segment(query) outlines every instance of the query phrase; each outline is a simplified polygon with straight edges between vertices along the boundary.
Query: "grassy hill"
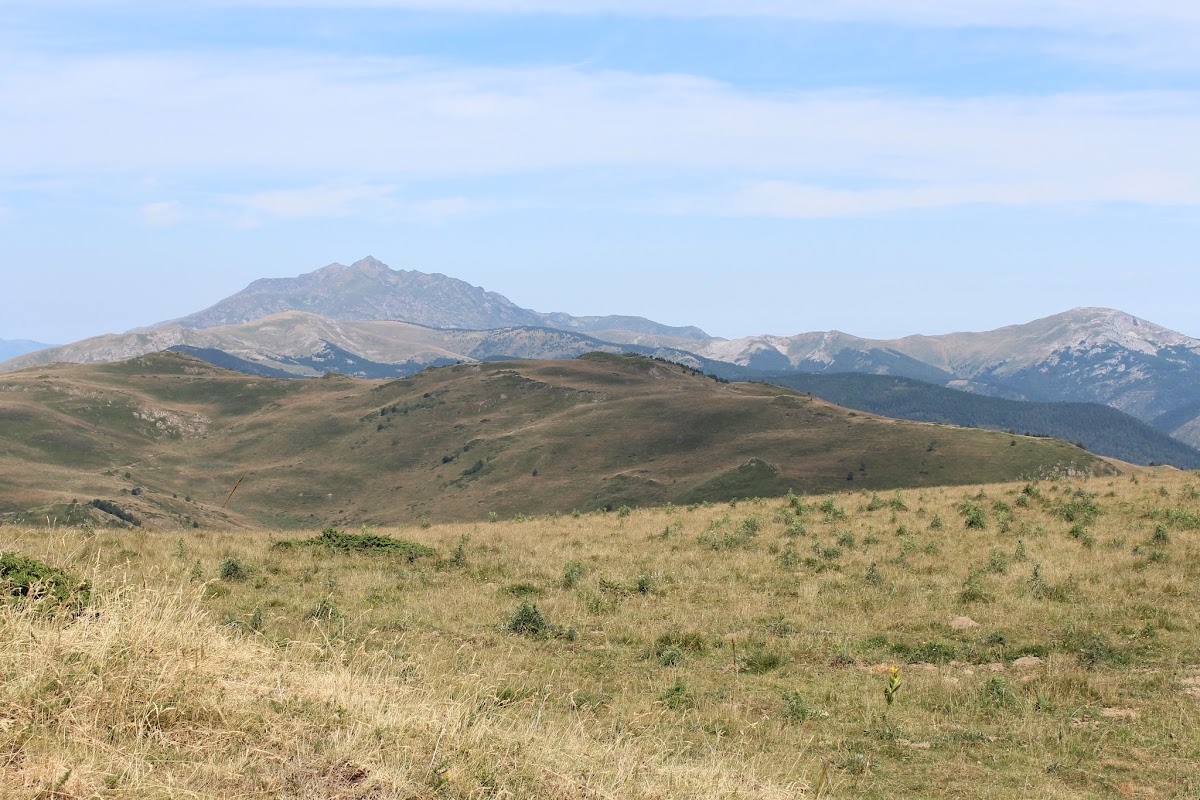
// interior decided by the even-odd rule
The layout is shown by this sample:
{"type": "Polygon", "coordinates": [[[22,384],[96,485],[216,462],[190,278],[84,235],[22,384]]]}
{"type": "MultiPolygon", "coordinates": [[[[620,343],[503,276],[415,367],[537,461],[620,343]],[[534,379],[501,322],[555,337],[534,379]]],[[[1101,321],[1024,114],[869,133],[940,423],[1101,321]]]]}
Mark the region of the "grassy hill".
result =
{"type": "Polygon", "coordinates": [[[160,535],[139,531],[0,526],[0,672],[0,795],[25,797],[520,798],[990,798],[1195,797],[1200,790],[1200,644],[1200,498],[1195,475],[1168,470],[1116,477],[814,496],[507,521],[326,532],[198,531],[160,535]],[[23,598],[39,574],[44,601],[23,598]]]}
{"type": "Polygon", "coordinates": [[[335,376],[309,381],[289,381],[227,372],[180,353],[162,353],[114,364],[44,366],[0,377],[0,511],[35,519],[116,523],[110,508],[85,505],[94,500],[110,503],[151,527],[205,525],[280,526],[462,520],[631,506],[866,488],[871,490],[1038,477],[1070,471],[1095,474],[1114,471],[1114,466],[1065,442],[877,418],[774,386],[719,382],[678,366],[634,356],[594,355],[567,361],[468,364],[438,368],[395,381],[367,381],[335,376]]]}
{"type": "MultiPolygon", "coordinates": [[[[789,374],[764,377],[765,381],[811,393],[839,405],[890,417],[1051,436],[1082,444],[1091,452],[1139,464],[1168,464],[1184,469],[1200,469],[1200,452],[1163,432],[1113,408],[1095,403],[1058,403],[1017,401],[969,393],[895,376],[844,373],[840,374],[789,374]]],[[[1185,420],[1197,415],[1194,409],[1190,415],[1183,414],[1185,420]]]]}

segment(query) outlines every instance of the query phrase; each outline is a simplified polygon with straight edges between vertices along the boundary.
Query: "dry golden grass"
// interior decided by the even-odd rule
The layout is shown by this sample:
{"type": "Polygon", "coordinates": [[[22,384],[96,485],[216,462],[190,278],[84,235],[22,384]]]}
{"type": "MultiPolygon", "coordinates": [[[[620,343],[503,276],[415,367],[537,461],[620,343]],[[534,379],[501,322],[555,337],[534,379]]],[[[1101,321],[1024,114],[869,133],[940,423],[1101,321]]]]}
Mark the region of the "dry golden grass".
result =
{"type": "Polygon", "coordinates": [[[0,527],[0,547],[70,568],[95,582],[93,606],[78,618],[19,603],[0,606],[0,791],[20,797],[977,797],[981,798],[1192,797],[1200,790],[1200,638],[1194,610],[1200,597],[1200,495],[1195,474],[1168,472],[1116,478],[863,494],[375,531],[432,546],[438,553],[426,558],[276,546],[295,533],[205,532],[188,536],[0,527]],[[509,630],[522,603],[533,605],[551,626],[539,636],[509,630]],[[883,694],[894,662],[902,681],[891,706],[883,694]],[[984,528],[967,528],[972,504],[980,510],[984,528]]]}

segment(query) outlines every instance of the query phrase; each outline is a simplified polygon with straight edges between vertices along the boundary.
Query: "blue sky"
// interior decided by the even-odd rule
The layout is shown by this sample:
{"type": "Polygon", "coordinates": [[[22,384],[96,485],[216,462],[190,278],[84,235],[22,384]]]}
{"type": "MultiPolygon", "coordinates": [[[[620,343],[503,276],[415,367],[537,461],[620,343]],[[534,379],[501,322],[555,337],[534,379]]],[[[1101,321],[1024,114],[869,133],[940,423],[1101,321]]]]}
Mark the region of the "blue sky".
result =
{"type": "Polygon", "coordinates": [[[1113,306],[1200,337],[1200,156],[1200,6],[1193,2],[1090,0],[691,0],[196,0],[190,1],[0,0],[0,337],[63,342],[144,325],[200,309],[260,278],[292,275],[371,254],[398,268],[448,273],[542,311],[637,314],[726,336],[836,329],[874,337],[993,328],[1083,305],[1113,306]]]}

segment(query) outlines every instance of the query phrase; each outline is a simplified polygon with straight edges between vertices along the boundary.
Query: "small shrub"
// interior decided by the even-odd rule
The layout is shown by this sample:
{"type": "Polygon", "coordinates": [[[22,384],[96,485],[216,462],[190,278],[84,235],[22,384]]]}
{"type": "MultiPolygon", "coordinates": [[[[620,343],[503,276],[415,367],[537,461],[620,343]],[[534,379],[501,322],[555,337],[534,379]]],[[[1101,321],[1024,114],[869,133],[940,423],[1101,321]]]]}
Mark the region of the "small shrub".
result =
{"type": "Polygon", "coordinates": [[[982,576],[979,572],[972,570],[964,581],[962,588],[959,595],[959,600],[964,603],[972,603],[976,602],[989,603],[994,599],[992,595],[988,593],[984,584],[982,576]]]}
{"type": "Polygon", "coordinates": [[[219,577],[223,580],[230,581],[242,581],[250,577],[250,568],[237,558],[232,556],[224,559],[220,564],[218,570],[219,577]]]}
{"type": "Polygon", "coordinates": [[[843,508],[837,505],[832,498],[828,498],[816,507],[817,509],[826,515],[828,521],[841,520],[846,519],[846,513],[843,508]]]}
{"type": "Polygon", "coordinates": [[[934,641],[932,642],[922,642],[914,647],[910,648],[899,645],[893,645],[893,649],[900,655],[904,656],[909,663],[931,663],[935,664],[946,663],[956,659],[958,654],[956,646],[950,643],[934,641]]]}
{"type": "Polygon", "coordinates": [[[574,588],[585,574],[585,569],[581,563],[576,561],[568,561],[564,568],[562,583],[563,588],[574,588]]]}
{"type": "Polygon", "coordinates": [[[1018,540],[1013,557],[1015,561],[1023,562],[1028,560],[1025,544],[1023,540],[1018,540]]]}
{"type": "Polygon", "coordinates": [[[543,590],[539,587],[531,583],[525,582],[519,582],[506,587],[504,591],[512,595],[520,597],[544,594],[543,590]]]}
{"type": "Polygon", "coordinates": [[[1029,582],[1031,592],[1035,598],[1064,602],[1068,602],[1072,600],[1075,594],[1075,586],[1073,581],[1069,579],[1066,583],[1059,585],[1050,584],[1041,576],[1041,564],[1036,564],[1029,582]]]}
{"type": "Polygon", "coordinates": [[[1128,654],[1113,646],[1107,638],[1099,632],[1092,630],[1070,631],[1064,639],[1064,648],[1075,653],[1081,666],[1088,668],[1104,665],[1113,666],[1122,666],[1128,664],[1129,660],[1128,654]]]}
{"type": "Polygon", "coordinates": [[[306,615],[307,619],[323,621],[333,621],[342,619],[344,614],[327,598],[322,598],[306,615]]]}
{"type": "Polygon", "coordinates": [[[651,653],[657,656],[664,649],[674,648],[688,654],[704,654],[707,650],[707,642],[703,634],[695,631],[682,632],[675,629],[662,634],[655,640],[651,653]]]}
{"type": "Polygon", "coordinates": [[[987,524],[987,513],[985,508],[977,502],[967,500],[962,502],[958,505],[958,509],[964,520],[965,526],[969,529],[985,529],[987,524]]]}
{"type": "Polygon", "coordinates": [[[397,554],[404,557],[410,564],[421,558],[437,555],[433,548],[418,543],[370,533],[364,528],[362,532],[355,534],[344,532],[331,527],[323,530],[320,535],[306,540],[276,542],[271,548],[284,550],[300,547],[317,547],[340,554],[375,552],[384,552],[397,554]]]}
{"type": "Polygon", "coordinates": [[[635,582],[635,589],[639,594],[648,595],[656,593],[662,577],[661,573],[648,573],[642,572],[637,578],[635,582]]]}
{"type": "Polygon", "coordinates": [[[993,675],[983,687],[983,699],[986,705],[1001,707],[1010,706],[1016,702],[1016,697],[1004,677],[993,675]]]}
{"type": "Polygon", "coordinates": [[[11,553],[0,552],[0,598],[20,599],[43,601],[52,607],[82,610],[90,601],[90,584],[75,577],[66,571],[34,559],[11,553]]]}
{"type": "Polygon", "coordinates": [[[813,549],[814,553],[820,558],[827,561],[832,561],[840,558],[843,554],[842,549],[834,546],[828,547],[821,547],[818,542],[813,549]]]}
{"type": "Polygon", "coordinates": [[[451,562],[455,567],[465,567],[467,563],[466,546],[469,540],[469,536],[464,534],[460,538],[452,555],[451,562]]]}
{"type": "Polygon", "coordinates": [[[786,662],[781,654],[761,648],[753,648],[739,659],[738,672],[750,674],[760,674],[774,670],[780,667],[786,662]]]}
{"type": "Polygon", "coordinates": [[[658,651],[656,658],[659,664],[664,667],[672,667],[677,666],[683,663],[685,659],[685,655],[683,650],[674,646],[668,646],[658,651]]]}
{"type": "Polygon", "coordinates": [[[1074,491],[1066,502],[1058,505],[1053,509],[1053,513],[1071,522],[1078,522],[1085,525],[1091,523],[1097,515],[1101,513],[1101,509],[1095,502],[1096,495],[1085,491],[1081,488],[1074,491]]]}
{"type": "Polygon", "coordinates": [[[669,708],[676,710],[695,708],[695,701],[693,692],[682,678],[675,678],[657,698],[669,708]]]}
{"type": "Polygon", "coordinates": [[[553,628],[537,606],[528,602],[523,602],[512,613],[505,627],[509,632],[533,637],[543,637],[552,632],[553,628]]]}
{"type": "Polygon", "coordinates": [[[803,723],[814,714],[806,699],[799,690],[784,691],[782,696],[783,704],[783,716],[788,722],[803,723]]]}

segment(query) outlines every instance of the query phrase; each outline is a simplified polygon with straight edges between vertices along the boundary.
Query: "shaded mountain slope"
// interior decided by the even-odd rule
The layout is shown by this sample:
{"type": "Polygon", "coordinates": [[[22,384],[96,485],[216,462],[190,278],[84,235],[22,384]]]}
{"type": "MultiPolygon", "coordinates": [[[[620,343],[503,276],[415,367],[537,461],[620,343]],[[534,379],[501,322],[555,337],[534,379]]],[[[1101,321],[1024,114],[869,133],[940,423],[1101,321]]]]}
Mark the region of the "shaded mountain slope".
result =
{"type": "Polygon", "coordinates": [[[811,393],[838,405],[896,418],[960,425],[1054,437],[1081,443],[1091,452],[1139,464],[1168,464],[1184,469],[1200,469],[1200,452],[1130,416],[1110,407],[1094,403],[1055,403],[1014,401],[977,395],[898,377],[844,373],[840,374],[790,374],[765,377],[765,381],[811,393]]]}

